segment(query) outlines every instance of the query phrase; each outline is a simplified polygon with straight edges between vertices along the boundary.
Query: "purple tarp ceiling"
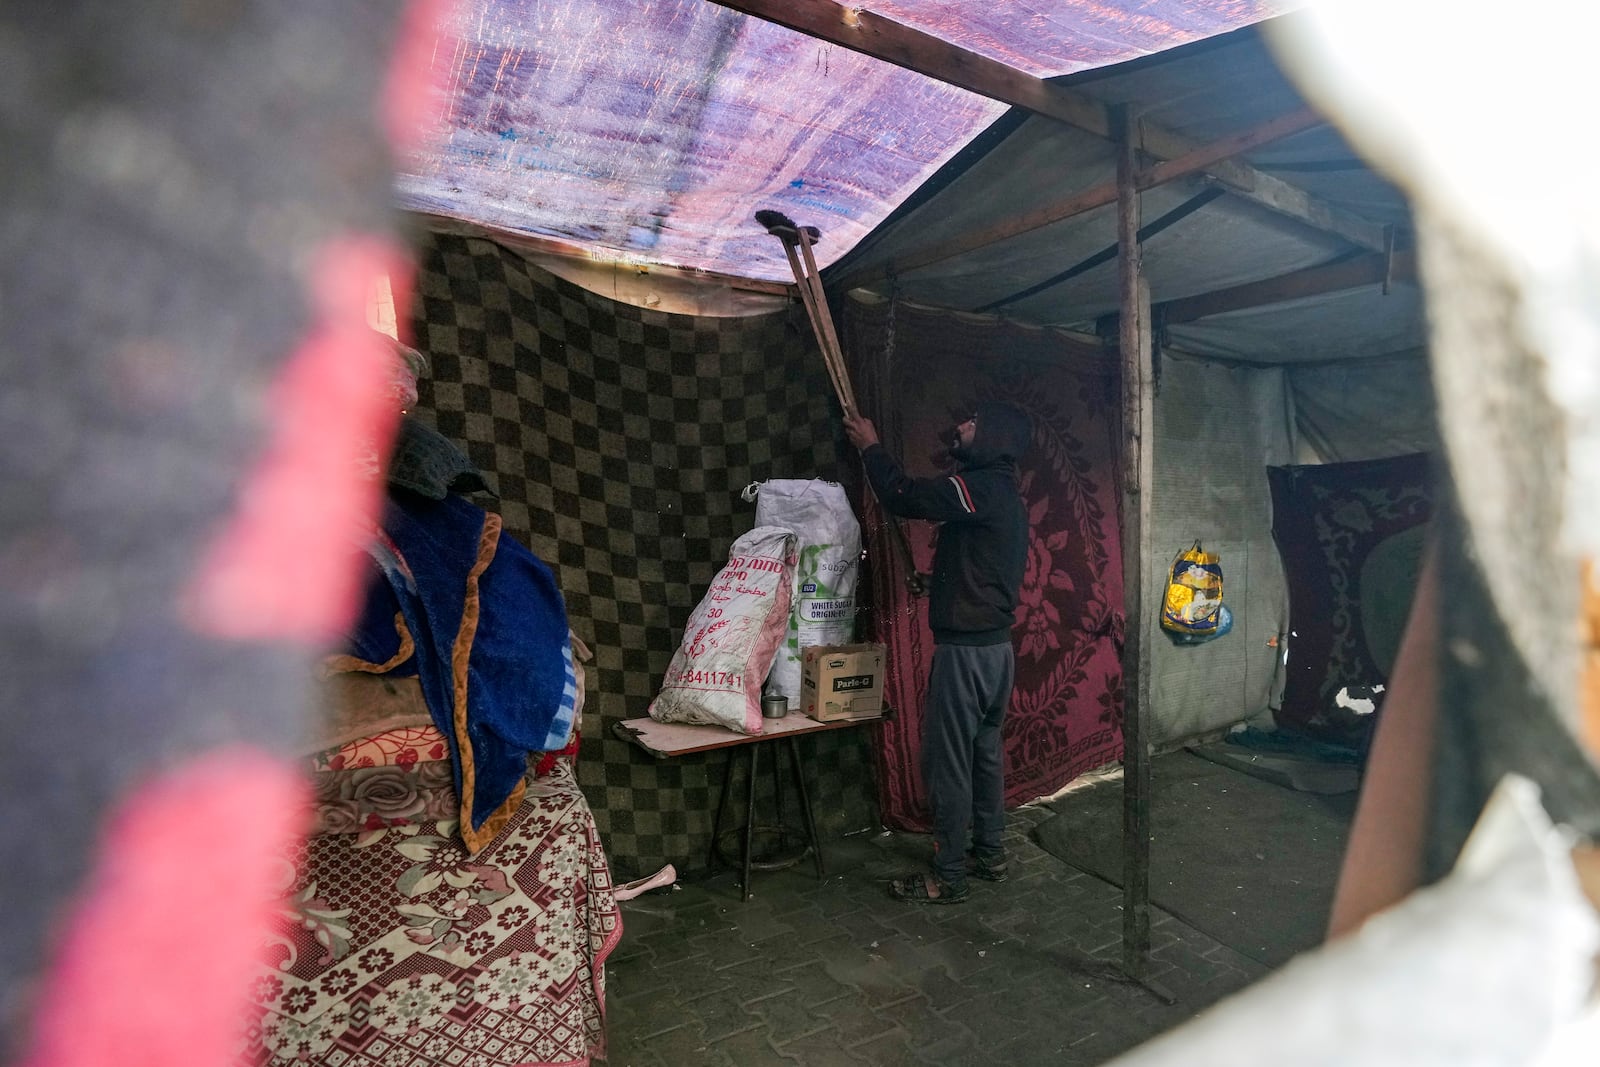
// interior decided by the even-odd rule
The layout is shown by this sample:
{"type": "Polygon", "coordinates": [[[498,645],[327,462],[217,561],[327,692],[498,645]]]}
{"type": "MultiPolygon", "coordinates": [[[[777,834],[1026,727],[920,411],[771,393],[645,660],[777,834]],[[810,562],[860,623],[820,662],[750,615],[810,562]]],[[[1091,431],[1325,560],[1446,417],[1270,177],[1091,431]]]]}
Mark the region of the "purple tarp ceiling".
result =
{"type": "MultiPolygon", "coordinates": [[[[825,266],[848,250],[966,143],[1005,110],[1005,105],[702,0],[461,0],[433,60],[448,98],[431,148],[408,163],[397,181],[402,207],[461,219],[506,233],[551,238],[582,246],[598,259],[660,263],[770,280],[790,278],[780,247],[752,220],[756,209],[773,208],[824,231],[818,261],[825,266]]],[[[1050,76],[1110,64],[1238,28],[1299,5],[1289,0],[1016,0],[892,0],[870,5],[872,11],[1037,75],[1050,76]]]]}

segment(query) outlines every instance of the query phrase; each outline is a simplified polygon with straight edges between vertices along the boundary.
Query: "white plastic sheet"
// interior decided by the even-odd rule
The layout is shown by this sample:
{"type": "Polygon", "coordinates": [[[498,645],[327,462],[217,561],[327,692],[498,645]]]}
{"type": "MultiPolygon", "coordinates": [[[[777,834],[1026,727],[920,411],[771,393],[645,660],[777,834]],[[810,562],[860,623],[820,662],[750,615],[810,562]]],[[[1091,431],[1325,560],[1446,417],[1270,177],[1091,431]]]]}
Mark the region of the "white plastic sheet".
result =
{"type": "Polygon", "coordinates": [[[743,499],[756,501],[755,525],[786,528],[796,535],[797,562],[787,633],[774,659],[765,687],[768,692],[784,694],[792,708],[801,705],[802,647],[852,643],[855,631],[855,594],[861,555],[860,528],[845,492],[837,483],[820,480],[774,479],[747,487],[743,499]]]}

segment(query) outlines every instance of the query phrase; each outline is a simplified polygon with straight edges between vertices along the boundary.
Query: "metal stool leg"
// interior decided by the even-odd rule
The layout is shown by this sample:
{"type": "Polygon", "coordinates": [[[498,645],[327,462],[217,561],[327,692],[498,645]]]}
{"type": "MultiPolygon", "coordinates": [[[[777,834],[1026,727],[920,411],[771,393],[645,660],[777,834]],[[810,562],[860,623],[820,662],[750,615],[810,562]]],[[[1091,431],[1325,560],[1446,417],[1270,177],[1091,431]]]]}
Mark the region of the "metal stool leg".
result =
{"type": "Polygon", "coordinates": [[[755,828],[755,806],[759,743],[742,746],[749,752],[748,761],[747,815],[744,830],[742,901],[748,902],[751,890],[751,881],[753,850],[753,836],[755,828]]]}
{"type": "Polygon", "coordinates": [[[814,856],[819,880],[826,877],[820,841],[816,831],[812,810],[803,777],[797,738],[790,736],[787,740],[792,767],[801,805],[805,827],[814,856]]]}
{"type": "Polygon", "coordinates": [[[719,846],[723,816],[731,784],[737,752],[729,751],[725,760],[719,796],[711,837],[710,850],[708,858],[708,870],[716,870],[719,857],[719,846]]]}
{"type": "Polygon", "coordinates": [[[787,825],[784,814],[784,791],[782,779],[783,763],[781,752],[774,751],[772,755],[772,768],[771,779],[773,784],[775,812],[775,826],[779,828],[780,834],[785,833],[784,829],[787,825]]]}

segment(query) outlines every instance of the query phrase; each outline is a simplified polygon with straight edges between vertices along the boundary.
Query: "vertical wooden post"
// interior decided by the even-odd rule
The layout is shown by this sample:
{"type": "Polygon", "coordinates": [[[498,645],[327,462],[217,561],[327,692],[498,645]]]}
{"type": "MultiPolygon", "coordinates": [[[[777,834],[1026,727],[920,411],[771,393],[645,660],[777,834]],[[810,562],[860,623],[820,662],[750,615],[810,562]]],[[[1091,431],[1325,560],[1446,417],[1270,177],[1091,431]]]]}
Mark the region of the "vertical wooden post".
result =
{"type": "Polygon", "coordinates": [[[1139,194],[1135,186],[1137,129],[1135,116],[1124,106],[1117,108],[1112,118],[1117,147],[1119,278],[1121,297],[1119,338],[1122,372],[1123,452],[1122,547],[1125,611],[1123,740],[1124,744],[1124,908],[1123,927],[1124,969],[1137,980],[1147,976],[1149,945],[1150,772],[1147,722],[1150,688],[1147,607],[1143,593],[1151,568],[1151,497],[1153,466],[1153,386],[1149,290],[1142,271],[1139,194]]]}

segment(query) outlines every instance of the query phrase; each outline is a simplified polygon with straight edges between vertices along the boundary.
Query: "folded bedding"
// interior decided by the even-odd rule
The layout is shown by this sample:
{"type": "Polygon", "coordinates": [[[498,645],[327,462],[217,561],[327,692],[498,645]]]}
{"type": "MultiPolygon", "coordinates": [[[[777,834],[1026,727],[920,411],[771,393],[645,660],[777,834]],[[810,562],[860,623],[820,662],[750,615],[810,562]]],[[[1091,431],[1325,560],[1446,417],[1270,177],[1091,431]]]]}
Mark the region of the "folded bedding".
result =
{"type": "Polygon", "coordinates": [[[307,749],[313,753],[335,752],[368,739],[424,728],[443,746],[443,737],[434,729],[432,716],[413,668],[411,675],[359,672],[330,672],[320,686],[321,707],[315,734],[308,739],[307,749]]]}
{"type": "Polygon", "coordinates": [[[342,654],[329,658],[329,670],[399,677],[413,673],[433,725],[446,742],[460,805],[460,832],[470,851],[477,851],[498,833],[521,798],[529,755],[564,748],[572,737],[579,688],[564,603],[552,573],[532,552],[502,531],[500,518],[453,494],[437,501],[404,491],[391,491],[380,534],[368,550],[376,571],[365,606],[342,654]]]}

